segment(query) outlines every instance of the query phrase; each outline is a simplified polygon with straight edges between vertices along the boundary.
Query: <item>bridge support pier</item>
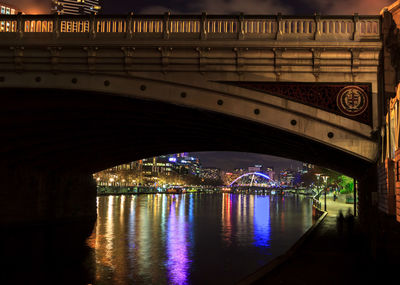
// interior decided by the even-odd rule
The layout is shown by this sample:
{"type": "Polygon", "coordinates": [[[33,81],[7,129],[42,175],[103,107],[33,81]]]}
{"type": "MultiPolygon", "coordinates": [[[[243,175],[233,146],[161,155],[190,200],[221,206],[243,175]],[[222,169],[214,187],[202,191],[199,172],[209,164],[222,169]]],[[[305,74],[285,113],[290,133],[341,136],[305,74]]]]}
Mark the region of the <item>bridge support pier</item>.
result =
{"type": "Polygon", "coordinates": [[[364,176],[359,179],[359,204],[358,202],[359,210],[360,222],[364,232],[367,236],[367,241],[369,246],[370,254],[377,263],[379,265],[391,266],[397,264],[400,256],[400,246],[398,242],[400,238],[400,228],[396,220],[394,212],[389,212],[393,206],[388,208],[388,196],[389,188],[394,187],[390,185],[390,175],[393,175],[393,164],[386,162],[382,164],[378,164],[366,171],[364,176]]]}
{"type": "MultiPolygon", "coordinates": [[[[1,258],[0,265],[6,274],[0,277],[0,281],[5,277],[10,284],[23,284],[25,278],[32,278],[38,280],[48,280],[50,272],[63,276],[66,268],[72,269],[77,266],[81,266],[83,259],[87,259],[88,251],[85,241],[92,231],[96,218],[96,186],[92,176],[72,173],[62,173],[50,171],[39,171],[31,168],[3,166],[0,169],[0,178],[1,184],[0,197],[0,254],[1,258]]],[[[69,284],[80,284],[82,276],[69,276],[65,274],[69,284]],[[80,278],[80,280],[72,280],[68,278],[80,278]]]]}

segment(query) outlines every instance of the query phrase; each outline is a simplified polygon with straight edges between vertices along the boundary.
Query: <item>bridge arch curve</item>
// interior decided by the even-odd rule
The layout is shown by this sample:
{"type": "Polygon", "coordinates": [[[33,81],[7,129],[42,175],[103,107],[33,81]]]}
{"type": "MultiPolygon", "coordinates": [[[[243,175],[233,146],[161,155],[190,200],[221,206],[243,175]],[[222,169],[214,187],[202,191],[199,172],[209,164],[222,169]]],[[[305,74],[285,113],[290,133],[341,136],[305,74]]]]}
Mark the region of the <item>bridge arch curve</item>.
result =
{"type": "Polygon", "coordinates": [[[247,176],[257,176],[261,177],[270,181],[274,181],[267,175],[262,173],[256,172],[248,172],[250,173],[246,173],[241,175],[235,179],[230,183],[230,187],[231,186],[238,181],[243,178],[247,176]]]}
{"type": "MultiPolygon", "coordinates": [[[[246,120],[298,136],[310,141],[314,141],[326,145],[329,149],[334,148],[371,163],[375,161],[377,145],[368,135],[370,128],[339,116],[315,108],[274,96],[266,94],[235,87],[228,87],[224,84],[212,82],[208,80],[201,82],[201,86],[179,83],[172,80],[153,79],[133,76],[119,75],[107,75],[84,73],[75,74],[69,73],[15,73],[11,72],[2,76],[0,87],[6,90],[14,89],[29,90],[33,92],[48,92],[52,90],[64,90],[63,92],[99,94],[106,94],[111,97],[121,97],[136,100],[141,100],[165,103],[186,108],[206,111],[246,120]],[[359,128],[359,132],[354,132],[354,128],[359,128]]],[[[58,97],[58,92],[53,92],[53,96],[58,97]]]]}

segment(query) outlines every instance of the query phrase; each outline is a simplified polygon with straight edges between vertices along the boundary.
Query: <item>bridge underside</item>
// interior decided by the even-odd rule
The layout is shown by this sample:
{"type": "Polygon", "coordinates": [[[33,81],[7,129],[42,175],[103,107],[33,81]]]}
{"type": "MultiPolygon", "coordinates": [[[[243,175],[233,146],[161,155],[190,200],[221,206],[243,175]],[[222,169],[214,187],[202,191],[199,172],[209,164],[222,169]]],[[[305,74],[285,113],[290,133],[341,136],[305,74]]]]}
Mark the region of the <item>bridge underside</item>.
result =
{"type": "Polygon", "coordinates": [[[153,101],[111,96],[105,94],[47,89],[3,89],[0,109],[3,140],[0,143],[1,156],[7,164],[59,171],[92,173],[122,163],[152,156],[185,151],[233,151],[250,152],[274,155],[294,159],[324,166],[357,177],[363,176],[365,172],[372,164],[361,158],[295,134],[258,123],[218,113],[153,101]]]}
{"type": "MultiPolygon", "coordinates": [[[[368,209],[368,193],[371,182],[373,163],[347,152],[318,141],[258,122],[208,110],[191,108],[165,102],[79,91],[52,89],[28,89],[2,88],[0,111],[0,123],[3,138],[0,142],[0,154],[2,158],[0,168],[0,179],[3,183],[0,202],[0,249],[7,261],[15,267],[20,263],[19,257],[34,248],[39,252],[57,252],[48,260],[62,259],[66,256],[77,255],[70,248],[78,248],[77,253],[83,252],[80,247],[91,232],[96,218],[96,186],[91,176],[94,172],[123,163],[157,155],[187,151],[241,151],[275,155],[320,165],[360,178],[360,203],[364,209],[368,209]],[[37,245],[37,240],[55,241],[42,247],[37,245]],[[79,233],[70,239],[70,232],[79,233]],[[20,253],[15,254],[15,248],[20,249],[20,253]],[[62,250],[56,245],[63,245],[62,250]]],[[[30,256],[33,265],[37,263],[40,254],[30,256]]]]}

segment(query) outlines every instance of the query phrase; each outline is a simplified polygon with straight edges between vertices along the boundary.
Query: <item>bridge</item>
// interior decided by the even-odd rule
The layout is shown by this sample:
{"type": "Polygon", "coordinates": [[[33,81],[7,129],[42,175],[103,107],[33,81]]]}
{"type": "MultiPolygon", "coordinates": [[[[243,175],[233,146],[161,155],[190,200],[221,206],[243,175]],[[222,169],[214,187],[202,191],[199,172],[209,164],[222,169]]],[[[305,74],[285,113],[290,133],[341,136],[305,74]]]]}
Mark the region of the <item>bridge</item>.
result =
{"type": "MultiPolygon", "coordinates": [[[[85,217],[92,220],[95,216],[95,186],[89,174],[115,165],[151,156],[182,151],[223,150],[244,151],[271,154],[316,164],[343,172],[359,180],[360,211],[367,214],[370,205],[376,205],[377,165],[384,165],[387,99],[395,93],[396,66],[387,44],[392,39],[390,47],[395,50],[397,41],[393,17],[389,9],[379,16],[337,16],[233,15],[136,15],[112,16],[0,15],[0,87],[2,100],[0,125],[3,138],[0,143],[3,184],[0,223],[55,221],[85,217]]],[[[383,169],[379,184],[384,185],[389,172],[383,169]]]]}
{"type": "MultiPolygon", "coordinates": [[[[148,16],[132,15],[120,17],[88,17],[7,15],[1,17],[1,88],[9,94],[18,89],[18,95],[35,92],[40,96],[58,94],[71,100],[77,94],[76,102],[83,101],[82,96],[97,95],[86,99],[100,101],[100,97],[106,93],[105,103],[122,98],[160,102],[193,109],[204,110],[262,124],[291,135],[298,136],[325,149],[333,149],[359,160],[360,164],[372,163],[377,159],[378,143],[373,134],[379,129],[379,111],[378,80],[379,56],[382,49],[380,16],[346,16],[342,17],[322,16],[300,17],[288,16],[209,16],[205,14],[196,16],[175,16],[166,14],[158,16],[148,16]]],[[[97,170],[114,165],[117,160],[97,167],[97,170]]],[[[293,153],[300,160],[307,160],[300,154],[293,153]]],[[[84,160],[92,161],[92,157],[84,160]]]]}
{"type": "Polygon", "coordinates": [[[261,187],[268,188],[276,186],[278,186],[278,183],[273,180],[267,175],[262,173],[256,172],[250,172],[241,175],[232,181],[229,186],[232,187],[261,187]]]}

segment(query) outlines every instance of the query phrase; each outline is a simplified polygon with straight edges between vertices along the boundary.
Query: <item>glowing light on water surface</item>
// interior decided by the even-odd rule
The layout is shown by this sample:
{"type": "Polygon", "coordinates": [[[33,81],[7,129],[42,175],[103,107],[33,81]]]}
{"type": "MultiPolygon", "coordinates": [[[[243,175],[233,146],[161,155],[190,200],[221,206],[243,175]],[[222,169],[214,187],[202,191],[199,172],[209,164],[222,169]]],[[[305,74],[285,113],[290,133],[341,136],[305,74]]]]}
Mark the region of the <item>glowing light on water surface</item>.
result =
{"type": "Polygon", "coordinates": [[[270,196],[255,196],[254,211],[254,244],[259,247],[270,247],[270,236],[271,232],[270,223],[270,196]]]}
{"type": "Polygon", "coordinates": [[[167,232],[167,268],[169,275],[169,280],[171,284],[188,284],[188,277],[190,265],[190,261],[188,257],[188,245],[186,227],[185,223],[184,208],[184,201],[177,199],[172,199],[172,202],[168,219],[167,232]],[[176,203],[182,203],[179,208],[179,212],[177,217],[177,207],[176,203]]]}

